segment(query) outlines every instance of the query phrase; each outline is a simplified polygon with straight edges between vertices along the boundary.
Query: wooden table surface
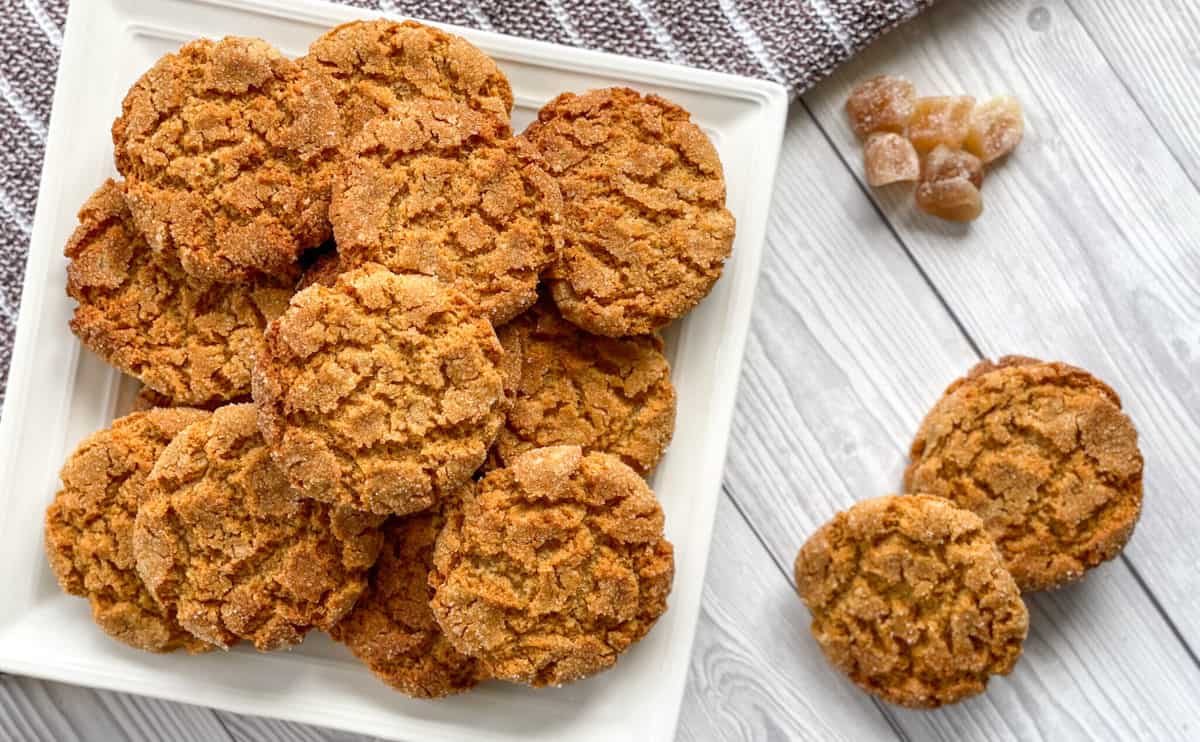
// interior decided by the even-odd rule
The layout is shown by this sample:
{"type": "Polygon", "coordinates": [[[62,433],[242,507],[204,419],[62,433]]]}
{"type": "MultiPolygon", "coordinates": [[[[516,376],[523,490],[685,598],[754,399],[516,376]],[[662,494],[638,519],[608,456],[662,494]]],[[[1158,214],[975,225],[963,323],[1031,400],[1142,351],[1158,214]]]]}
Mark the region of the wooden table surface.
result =
{"type": "MultiPolygon", "coordinates": [[[[929,740],[1200,739],[1200,329],[1200,3],[1190,0],[947,1],[875,46],[792,106],[780,168],[700,620],[678,732],[682,740],[929,740]],[[1116,388],[1140,431],[1146,466],[1144,515],[1126,552],[1073,587],[1030,597],[1031,626],[1023,658],[1009,677],[993,680],[986,694],[937,712],[909,711],[874,702],[829,669],[808,633],[808,614],[794,594],[790,567],[798,546],[822,522],[854,501],[896,490],[915,426],[946,385],[980,358],[1007,352],[1065,360],[1092,370],[1116,388]],[[870,192],[861,178],[861,153],[840,108],[855,80],[884,71],[905,74],[926,94],[1015,94],[1026,107],[1026,138],[1015,156],[987,176],[984,217],[969,227],[940,223],[915,213],[907,189],[870,192]]],[[[0,679],[0,740],[335,740],[361,737],[138,697],[7,676],[0,679]]]]}

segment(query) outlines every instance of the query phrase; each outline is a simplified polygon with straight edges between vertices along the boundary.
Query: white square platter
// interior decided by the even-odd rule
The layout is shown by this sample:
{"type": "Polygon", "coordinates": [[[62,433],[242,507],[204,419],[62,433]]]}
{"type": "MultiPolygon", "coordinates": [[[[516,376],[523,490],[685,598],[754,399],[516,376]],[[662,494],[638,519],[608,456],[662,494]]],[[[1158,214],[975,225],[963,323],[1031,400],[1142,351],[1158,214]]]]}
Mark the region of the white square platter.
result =
{"type": "Polygon", "coordinates": [[[259,36],[297,56],[326,28],[369,13],[310,0],[79,0],[70,4],[0,436],[0,583],[6,587],[0,606],[0,669],[15,673],[408,740],[672,740],[686,679],[751,306],[762,251],[767,211],[787,107],[786,91],[777,84],[451,27],[495,58],[511,82],[515,99],[514,130],[522,130],[543,103],[559,93],[620,84],[663,95],[689,109],[717,146],[725,167],[729,207],[739,223],[733,255],[709,299],[665,334],[679,401],[675,440],[651,480],[666,512],[666,534],[676,547],[677,571],[669,609],[647,638],[625,655],[613,670],[567,687],[537,691],[493,681],[464,696],[433,702],[408,699],[377,681],[343,648],[317,632],[292,651],[261,655],[243,648],[194,657],[140,653],[113,641],[91,624],[87,601],[61,594],[43,556],[41,515],[58,488],[58,469],[75,444],[125,410],[136,386],[83,348],[66,327],[74,306],[66,296],[63,245],[75,225],[75,211],[104,178],[114,174],[109,128],[128,86],[161,55],[196,37],[259,36]]]}

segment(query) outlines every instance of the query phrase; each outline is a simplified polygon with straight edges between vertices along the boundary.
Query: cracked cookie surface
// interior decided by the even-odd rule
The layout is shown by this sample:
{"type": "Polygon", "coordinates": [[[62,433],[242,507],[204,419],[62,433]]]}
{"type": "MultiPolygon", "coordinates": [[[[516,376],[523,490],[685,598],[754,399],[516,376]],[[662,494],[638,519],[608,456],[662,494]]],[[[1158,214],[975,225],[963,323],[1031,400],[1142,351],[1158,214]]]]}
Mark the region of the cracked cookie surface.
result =
{"type": "Polygon", "coordinates": [[[509,82],[492,59],[461,37],[412,21],[396,22],[383,19],[355,21],[331,29],[312,43],[307,55],[296,61],[306,69],[326,76],[341,114],[346,144],[370,121],[402,103],[417,100],[453,101],[493,116],[506,130],[513,102],[509,82]]]}
{"type": "Polygon", "coordinates": [[[162,58],[131,87],[112,129],[117,168],[128,180],[128,199],[136,222],[154,251],[176,256],[186,272],[204,280],[234,281],[261,275],[295,278],[300,251],[321,244],[332,233],[328,218],[330,178],[341,148],[339,113],[323,78],[306,71],[262,40],[230,37],[217,41],[199,39],[162,58]]]}
{"type": "Polygon", "coordinates": [[[673,547],[663,536],[663,513],[653,492],[634,471],[609,454],[584,454],[578,446],[559,446],[533,450],[518,457],[509,467],[488,473],[465,498],[461,508],[451,509],[436,545],[430,583],[435,590],[432,606],[438,622],[453,646],[476,659],[491,676],[537,686],[564,684],[613,667],[619,655],[644,636],[666,609],[674,571],[673,547]]]}
{"type": "MultiPolygon", "coordinates": [[[[444,637],[434,618],[430,605],[432,594],[428,581],[436,538],[445,520],[440,505],[423,513],[391,518],[383,529],[383,546],[378,562],[372,570],[368,588],[350,613],[331,630],[332,637],[347,646],[377,677],[405,694],[420,698],[436,698],[466,691],[475,686],[482,677],[477,662],[457,651],[444,637]]],[[[455,502],[458,496],[450,496],[445,504],[455,502]]]]}
{"type": "Polygon", "coordinates": [[[382,514],[404,514],[430,508],[440,493],[451,492],[466,482],[481,464],[503,421],[506,405],[502,372],[503,352],[491,326],[472,302],[454,288],[424,275],[394,274],[376,263],[340,274],[332,287],[315,284],[298,293],[282,316],[270,325],[256,359],[253,396],[260,410],[260,426],[275,458],[290,481],[305,496],[382,514]]]}
{"type": "Polygon", "coordinates": [[[482,308],[494,325],[504,324],[534,303],[540,273],[552,262],[559,248],[562,199],[556,182],[543,170],[539,153],[522,138],[507,138],[495,118],[451,101],[417,101],[394,107],[390,116],[373,119],[355,139],[334,183],[331,217],[340,253],[348,268],[366,261],[379,262],[395,272],[413,272],[434,276],[457,287],[482,308]]]}
{"type": "Polygon", "coordinates": [[[188,276],[172,256],[153,254],[131,220],[121,185],[109,180],[91,196],[79,212],[79,225],[67,243],[67,294],[79,302],[69,326],[86,347],[177,405],[213,406],[249,395],[251,356],[268,322],[282,312],[293,292],[289,281],[260,278],[241,284],[212,283],[188,276]]]}
{"type": "Polygon", "coordinates": [[[496,331],[508,357],[519,359],[519,379],[511,408],[493,450],[500,467],[528,450],[552,445],[577,444],[586,452],[601,451],[613,454],[641,474],[649,473],[659,461],[674,432],[676,397],[661,339],[654,335],[614,338],[591,335],[563,319],[551,302],[543,298],[529,311],[496,331]]]}
{"type": "Polygon", "coordinates": [[[365,589],[369,570],[381,549],[380,517],[307,499],[291,489],[273,462],[257,429],[254,405],[228,405],[184,429],[163,451],[150,475],[148,494],[137,513],[133,543],[138,573],[149,591],[164,605],[175,605],[175,619],[193,635],[215,646],[228,647],[243,638],[263,652],[295,645],[312,628],[329,629],[348,612],[365,589]]]}
{"type": "Polygon", "coordinates": [[[1117,555],[1131,536],[1141,511],[1143,461],[1132,422],[1122,411],[1119,397],[1112,389],[1085,371],[1065,364],[1020,357],[1004,357],[996,363],[984,361],[950,386],[926,417],[913,440],[904,488],[943,497],[980,515],[998,545],[1016,582],[1026,591],[1049,589],[1081,578],[1085,571],[1117,555]]]}
{"type": "Polygon", "coordinates": [[[547,277],[555,301],[566,319],[595,334],[614,336],[646,334],[686,314],[706,296],[720,276],[732,248],[735,221],[725,206],[725,186],[722,165],[712,144],[683,109],[657,96],[644,96],[625,88],[608,88],[579,95],[564,93],[546,105],[524,134],[542,153],[547,170],[557,180],[563,195],[563,249],[547,277]]]}
{"type": "Polygon", "coordinates": [[[821,527],[802,547],[794,563],[798,591],[813,615],[811,631],[828,660],[861,688],[889,702],[916,708],[935,708],[983,692],[991,674],[1008,674],[1019,657],[1027,631],[1028,615],[1018,588],[979,517],[942,499],[919,494],[881,497],[859,502],[821,527]]]}
{"type": "Polygon", "coordinates": [[[152,468],[159,455],[175,435],[189,425],[206,418],[209,413],[191,408],[138,412],[115,420],[111,427],[87,437],[68,458],[60,474],[63,485],[45,514],[44,531],[47,557],[63,591],[89,599],[94,621],[109,635],[133,647],[154,652],[170,652],[181,648],[196,653],[211,647],[193,637],[174,620],[170,610],[161,607],[143,585],[136,571],[133,549],[134,521],[152,468]]]}

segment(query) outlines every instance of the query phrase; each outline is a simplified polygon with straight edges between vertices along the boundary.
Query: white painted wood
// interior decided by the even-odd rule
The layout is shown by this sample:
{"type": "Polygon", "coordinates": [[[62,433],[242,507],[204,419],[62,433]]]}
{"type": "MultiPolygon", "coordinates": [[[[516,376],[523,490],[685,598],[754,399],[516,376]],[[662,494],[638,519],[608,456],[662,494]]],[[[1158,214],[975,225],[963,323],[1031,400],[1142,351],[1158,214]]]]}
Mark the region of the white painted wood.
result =
{"type": "MultiPolygon", "coordinates": [[[[976,360],[975,353],[931,292],[901,246],[862,195],[853,174],[841,166],[819,130],[797,108],[790,123],[773,209],[773,220],[742,384],[726,486],[785,574],[802,540],[833,513],[857,500],[897,489],[909,443],[920,418],[948,383],[976,360]]],[[[1076,588],[1033,598],[1034,625],[1026,655],[1010,677],[993,681],[991,693],[933,713],[888,712],[910,738],[955,740],[1003,737],[1050,740],[1088,734],[1135,739],[1182,736],[1192,716],[1199,671],[1125,564],[1116,561],[1076,588]]]]}
{"type": "MultiPolygon", "coordinates": [[[[915,259],[985,354],[1019,353],[1068,361],[1091,370],[1118,390],[1141,435],[1140,442],[1147,462],[1145,512],[1126,554],[1192,648],[1200,647],[1200,509],[1195,507],[1195,483],[1200,481],[1200,304],[1200,193],[1072,12],[1063,2],[988,2],[945,2],[855,60],[805,99],[846,160],[858,170],[860,152],[841,107],[856,80],[884,70],[908,75],[926,93],[1014,93],[1027,109],[1027,136],[1015,156],[991,173],[984,185],[984,217],[968,227],[944,224],[914,211],[910,193],[900,188],[875,194],[876,200],[915,259]]],[[[1125,32],[1152,38],[1161,20],[1148,12],[1138,26],[1130,14],[1125,32]]],[[[1200,95],[1200,81],[1194,71],[1178,72],[1200,95]]],[[[928,401],[951,374],[943,374],[927,391],[928,401]]]]}
{"type": "Polygon", "coordinates": [[[1200,31],[1200,4],[1192,0],[1144,0],[1134,3],[1123,0],[1068,0],[1068,4],[1166,144],[1194,183],[1200,183],[1200,31]]]}

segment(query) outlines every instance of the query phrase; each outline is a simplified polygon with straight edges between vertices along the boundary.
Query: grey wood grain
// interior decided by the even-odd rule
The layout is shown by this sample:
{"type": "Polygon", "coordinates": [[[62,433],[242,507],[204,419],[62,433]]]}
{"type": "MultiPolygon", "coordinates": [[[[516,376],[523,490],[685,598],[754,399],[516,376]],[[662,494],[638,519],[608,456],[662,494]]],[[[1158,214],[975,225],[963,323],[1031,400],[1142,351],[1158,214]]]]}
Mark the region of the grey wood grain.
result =
{"type": "Polygon", "coordinates": [[[1134,4],[1121,0],[1068,0],[1068,7],[1073,11],[1164,142],[1195,184],[1200,182],[1200,101],[1197,97],[1197,78],[1200,74],[1200,4],[1190,0],[1143,0],[1134,4]]]}
{"type": "MultiPolygon", "coordinates": [[[[905,246],[976,343],[990,356],[1013,352],[1068,361],[1091,370],[1118,390],[1138,428],[1146,462],[1146,502],[1141,522],[1127,551],[1128,563],[1161,604],[1172,624],[1193,650],[1200,644],[1200,541],[1194,538],[1200,519],[1192,494],[1200,475],[1200,459],[1195,454],[1200,435],[1200,365],[1200,193],[1076,17],[1063,2],[945,2],[855,60],[804,100],[857,175],[861,154],[841,107],[858,78],[884,70],[905,74],[927,93],[1013,93],[1026,105],[1027,135],[1016,155],[994,170],[984,185],[985,216],[968,227],[941,223],[914,211],[909,190],[898,189],[871,193],[905,246]],[[1049,21],[1029,23],[1038,9],[1049,9],[1049,21]]],[[[1152,38],[1158,20],[1147,15],[1136,33],[1152,38]]],[[[1200,76],[1179,72],[1200,96],[1200,76]]]]}
{"type": "MultiPolygon", "coordinates": [[[[790,123],[773,208],[773,220],[742,382],[727,475],[728,489],[785,574],[801,541],[831,514],[856,500],[896,490],[915,426],[946,385],[975,361],[978,355],[935,296],[897,238],[862,195],[858,181],[829,148],[822,132],[797,108],[790,123]]],[[[1125,563],[1117,562],[1099,570],[1082,586],[1032,598],[1034,623],[1026,655],[1011,676],[994,681],[988,694],[931,714],[888,710],[889,717],[913,739],[1048,739],[1114,732],[1125,738],[1182,737],[1190,723],[1199,671],[1125,563]],[[1140,717],[1113,712],[1114,706],[1135,710],[1140,717]]]]}

